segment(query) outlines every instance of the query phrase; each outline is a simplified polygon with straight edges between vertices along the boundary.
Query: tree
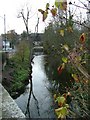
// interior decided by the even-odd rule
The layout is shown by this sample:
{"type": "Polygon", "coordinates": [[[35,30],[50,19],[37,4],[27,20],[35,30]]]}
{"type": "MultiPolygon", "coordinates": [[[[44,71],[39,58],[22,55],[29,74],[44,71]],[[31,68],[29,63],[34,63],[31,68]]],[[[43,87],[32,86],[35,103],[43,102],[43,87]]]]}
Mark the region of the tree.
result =
{"type": "MultiPolygon", "coordinates": [[[[71,117],[69,118],[73,117],[77,118],[78,117],[89,117],[89,114],[90,106],[88,106],[88,97],[89,99],[88,93],[88,89],[90,86],[88,86],[89,81],[90,79],[90,75],[88,74],[87,67],[88,52],[88,48],[86,46],[88,39],[88,32],[84,30],[86,29],[84,28],[88,28],[90,27],[82,22],[80,17],[80,21],[77,19],[75,19],[73,18],[77,16],[74,14],[70,14],[71,13],[69,10],[69,14],[61,14],[59,13],[60,11],[63,13],[68,13],[68,11],[66,11],[66,8],[62,10],[60,7],[61,3],[57,1],[56,7],[57,7],[57,11],[55,11],[56,9],[54,8],[53,7],[53,11],[51,11],[53,18],[52,25],[47,28],[44,34],[45,35],[44,38],[45,39],[44,43],[44,47],[46,52],[48,56],[48,58],[52,58],[49,60],[47,60],[47,64],[49,65],[50,69],[49,69],[52,76],[58,75],[59,73],[59,77],[57,77],[57,79],[53,78],[54,77],[50,78],[60,84],[57,84],[57,89],[55,90],[57,94],[56,99],[55,101],[58,102],[58,107],[60,108],[55,110],[58,118],[66,118],[66,116],[71,117]],[[65,104],[61,104],[63,100],[64,99],[60,100],[63,96],[69,105],[69,116],[68,113],[68,106],[64,103],[65,104]],[[83,32],[82,31],[82,27],[81,29],[77,29],[76,24],[77,24],[84,27],[83,32]],[[71,78],[64,72],[65,68],[70,74],[71,78]],[[62,90],[66,90],[62,94],[61,87],[63,87],[62,90]],[[68,97],[72,98],[71,99],[68,103],[68,97]],[[70,80],[71,84],[71,86],[69,86],[69,82],[70,80]],[[67,83],[65,87],[64,85],[64,83],[66,82],[67,83]],[[64,75],[64,79],[62,79],[62,75],[64,75]],[[69,81],[64,81],[66,80],[65,79],[69,80],[69,81]],[[61,84],[59,83],[62,82],[63,84],[61,84]],[[55,14],[53,13],[56,12],[55,14]]],[[[82,7],[75,4],[76,3],[72,4],[71,2],[69,3],[77,7],[88,10],[88,9],[86,6],[82,7]]],[[[42,12],[41,8],[40,10],[39,8],[39,12],[42,12]]],[[[49,7],[47,11],[51,10],[50,9],[49,7]]],[[[64,3],[63,1],[62,6],[64,3]]],[[[45,14],[43,13],[42,13],[43,15],[45,14]]]]}
{"type": "Polygon", "coordinates": [[[21,40],[23,40],[27,39],[27,33],[28,32],[24,31],[23,32],[21,35],[21,40]]]}
{"type": "Polygon", "coordinates": [[[29,29],[28,24],[30,12],[28,7],[27,6],[26,17],[25,14],[25,10],[23,9],[22,8],[18,15],[18,18],[23,18],[23,21],[25,25],[27,33],[27,41],[29,38],[29,29]]]}
{"type": "MultiPolygon", "coordinates": [[[[26,52],[30,52],[29,47],[28,41],[27,43],[25,40],[23,40],[20,42],[19,43],[17,47],[17,54],[16,52],[17,58],[18,60],[23,63],[24,62],[28,60],[26,60],[27,56],[26,58],[27,54],[30,55],[26,52]]],[[[29,55],[28,58],[29,60],[29,55]]]]}
{"type": "Polygon", "coordinates": [[[14,46],[15,45],[16,45],[18,38],[18,36],[16,32],[14,31],[16,30],[11,30],[7,32],[7,40],[9,40],[11,44],[12,49],[14,46]]]}

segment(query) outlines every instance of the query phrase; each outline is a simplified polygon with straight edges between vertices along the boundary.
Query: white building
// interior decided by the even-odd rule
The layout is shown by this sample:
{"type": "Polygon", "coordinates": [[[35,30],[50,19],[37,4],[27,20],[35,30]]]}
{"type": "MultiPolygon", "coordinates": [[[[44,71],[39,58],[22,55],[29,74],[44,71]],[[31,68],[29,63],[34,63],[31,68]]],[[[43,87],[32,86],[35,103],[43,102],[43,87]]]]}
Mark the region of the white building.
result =
{"type": "Polygon", "coordinates": [[[3,50],[4,50],[8,51],[6,50],[12,50],[11,46],[9,41],[3,41],[3,50]],[[6,48],[7,49],[5,49],[5,48],[6,48]]]}

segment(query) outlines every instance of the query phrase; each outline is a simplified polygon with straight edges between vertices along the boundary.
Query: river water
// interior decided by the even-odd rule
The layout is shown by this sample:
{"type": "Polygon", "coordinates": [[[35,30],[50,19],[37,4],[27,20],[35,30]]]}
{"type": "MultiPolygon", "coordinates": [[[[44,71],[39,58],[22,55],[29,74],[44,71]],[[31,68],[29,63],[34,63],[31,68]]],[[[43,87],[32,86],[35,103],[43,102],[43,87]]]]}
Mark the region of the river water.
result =
{"type": "MultiPolygon", "coordinates": [[[[46,56],[42,55],[38,55],[40,56],[35,56],[33,60],[34,63],[32,65],[32,77],[33,87],[33,91],[34,95],[38,101],[38,105],[36,102],[36,101],[32,95],[31,96],[30,102],[29,105],[29,113],[25,116],[32,118],[56,118],[54,111],[54,104],[52,94],[50,92],[48,88],[50,88],[50,84],[47,77],[44,66],[44,57],[46,56]]],[[[28,99],[29,95],[30,88],[30,84],[29,83],[26,87],[26,89],[24,93],[19,97],[16,99],[15,100],[18,105],[21,109],[23,113],[25,113],[27,106],[28,99]]]]}

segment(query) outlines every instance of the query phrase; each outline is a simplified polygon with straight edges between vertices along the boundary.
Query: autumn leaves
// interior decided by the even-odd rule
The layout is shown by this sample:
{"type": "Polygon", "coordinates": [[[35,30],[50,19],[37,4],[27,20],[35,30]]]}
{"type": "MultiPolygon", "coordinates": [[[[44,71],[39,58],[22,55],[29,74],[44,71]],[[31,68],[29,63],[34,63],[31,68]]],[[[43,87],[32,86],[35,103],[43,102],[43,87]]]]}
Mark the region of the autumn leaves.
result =
{"type": "Polygon", "coordinates": [[[67,0],[56,0],[55,3],[55,5],[56,7],[62,9],[60,10],[65,10],[66,12],[67,8],[67,0]]]}
{"type": "Polygon", "coordinates": [[[79,39],[81,43],[84,43],[86,39],[86,37],[85,33],[82,33],[79,39]]]}
{"type": "Polygon", "coordinates": [[[45,21],[46,17],[47,18],[49,10],[51,13],[53,17],[54,15],[54,18],[57,14],[57,9],[60,9],[66,11],[67,9],[67,0],[56,0],[55,3],[55,8],[53,5],[51,10],[50,7],[49,3],[46,4],[46,9],[45,10],[39,9],[38,8],[39,13],[40,11],[42,15],[42,21],[45,21]]]}
{"type": "Polygon", "coordinates": [[[49,3],[46,4],[46,9],[44,9],[46,10],[38,9],[39,13],[40,11],[42,15],[42,21],[45,21],[46,17],[47,18],[49,7],[49,3]]]}
{"type": "Polygon", "coordinates": [[[46,5],[46,9],[45,10],[39,9],[38,8],[39,13],[40,11],[42,15],[42,21],[44,22],[48,15],[48,12],[51,11],[52,15],[55,16],[56,16],[57,12],[57,8],[54,8],[54,6],[51,7],[53,7],[50,11],[49,4],[48,2],[46,5]]]}
{"type": "Polygon", "coordinates": [[[54,99],[57,104],[58,104],[58,108],[54,110],[56,111],[55,112],[59,119],[60,118],[65,118],[68,114],[69,112],[68,111],[69,105],[67,103],[67,97],[69,96],[70,98],[71,94],[72,93],[68,92],[61,95],[59,93],[58,95],[56,94],[54,94],[54,99]]]}
{"type": "MultiPolygon", "coordinates": [[[[67,7],[67,2],[63,0],[56,0],[55,2],[55,6],[52,6],[52,9],[50,9],[50,6],[47,2],[46,9],[44,10],[40,9],[38,10],[43,16],[43,20],[44,22],[47,17],[49,12],[51,13],[54,19],[52,20],[55,21],[51,24],[53,25],[53,24],[58,22],[59,23],[54,25],[57,25],[54,27],[56,27],[53,31],[55,30],[55,37],[57,34],[57,39],[54,39],[58,41],[57,43],[58,45],[54,47],[56,49],[57,47],[58,50],[59,52],[58,57],[60,61],[60,62],[57,63],[55,67],[57,66],[55,73],[57,72],[59,76],[60,79],[58,80],[62,81],[65,79],[62,79],[63,74],[66,69],[69,71],[71,77],[69,78],[67,78],[70,82],[72,85],[72,86],[69,91],[65,90],[67,91],[63,94],[65,95],[57,95],[59,96],[54,95],[55,101],[58,105],[58,108],[54,110],[58,118],[65,118],[68,114],[68,107],[66,100],[66,92],[68,92],[68,95],[72,94],[74,97],[75,98],[77,96],[79,102],[82,102],[81,101],[80,94],[78,97],[78,93],[76,92],[76,88],[80,88],[80,86],[82,91],[85,86],[87,87],[88,82],[87,75],[88,77],[87,72],[86,73],[82,66],[86,64],[87,60],[86,58],[88,57],[87,54],[87,49],[85,46],[87,43],[88,38],[87,33],[83,30],[85,32],[82,32],[82,30],[78,30],[78,29],[74,27],[76,23],[75,24],[74,17],[74,16],[70,14],[67,15],[69,16],[65,16],[65,14],[61,16],[60,15],[60,19],[57,17],[59,16],[58,9],[59,9],[65,13],[67,12],[68,14],[67,7]],[[60,49],[58,49],[59,48],[60,46],[60,49]],[[61,1],[63,2],[60,2],[61,1]],[[79,100],[80,98],[80,101],[79,100]]],[[[50,43],[52,39],[53,40],[53,37],[50,37],[50,43]]],[[[88,93],[86,92],[88,91],[84,91],[84,94],[88,93]]],[[[56,42],[57,41],[53,41],[53,44],[56,42]]],[[[80,93],[79,89],[77,89],[78,92],[80,93]]],[[[48,46],[48,51],[50,48],[48,46]]],[[[56,55],[55,51],[54,54],[56,55]]],[[[53,47],[52,49],[50,50],[53,50],[53,47]]],[[[87,98],[82,98],[85,99],[87,98]]],[[[51,34],[53,34],[52,32],[51,34]]],[[[57,79],[56,80],[57,82],[57,79]]],[[[78,104],[77,105],[78,107],[78,104]]]]}
{"type": "MultiPolygon", "coordinates": [[[[83,58],[82,53],[83,50],[84,52],[84,48],[86,40],[86,35],[87,34],[83,33],[79,36],[81,37],[78,37],[78,48],[76,49],[77,48],[73,48],[73,50],[70,50],[69,46],[66,44],[62,45],[61,49],[62,47],[62,50],[65,50],[68,54],[68,56],[66,57],[64,56],[60,59],[62,59],[62,62],[60,66],[58,66],[57,71],[60,76],[65,68],[66,64],[71,64],[75,65],[78,64],[78,65],[82,63],[85,63],[85,59],[83,62],[82,56],[83,58]]],[[[80,83],[80,80],[77,74],[75,73],[71,73],[71,76],[74,81],[78,83],[79,81],[80,83]]]]}
{"type": "Polygon", "coordinates": [[[55,16],[57,15],[57,8],[54,8],[54,6],[51,10],[52,15],[55,16]]]}

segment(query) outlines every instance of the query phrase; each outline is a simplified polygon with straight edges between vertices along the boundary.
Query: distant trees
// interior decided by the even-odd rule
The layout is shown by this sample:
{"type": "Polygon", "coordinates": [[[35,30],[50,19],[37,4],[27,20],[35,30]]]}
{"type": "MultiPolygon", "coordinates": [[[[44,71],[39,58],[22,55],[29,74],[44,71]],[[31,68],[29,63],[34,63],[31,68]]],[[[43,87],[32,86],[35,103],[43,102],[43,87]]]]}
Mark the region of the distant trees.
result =
{"type": "MultiPolygon", "coordinates": [[[[22,40],[22,42],[21,40],[17,46],[17,53],[16,51],[17,60],[22,62],[22,63],[26,61],[24,60],[28,61],[26,59],[27,57],[26,58],[27,54],[29,55],[28,52],[30,52],[29,48],[30,50],[29,46],[30,47],[28,43],[29,42],[27,42],[24,40],[22,40]]],[[[29,60],[29,56],[28,57],[29,60]]]]}
{"type": "Polygon", "coordinates": [[[6,35],[8,41],[9,40],[11,44],[12,49],[14,46],[15,46],[18,40],[18,34],[14,31],[16,30],[11,30],[9,31],[8,31],[6,35]]]}
{"type": "Polygon", "coordinates": [[[21,40],[23,40],[27,39],[27,32],[25,31],[24,30],[21,34],[21,40]]]}

